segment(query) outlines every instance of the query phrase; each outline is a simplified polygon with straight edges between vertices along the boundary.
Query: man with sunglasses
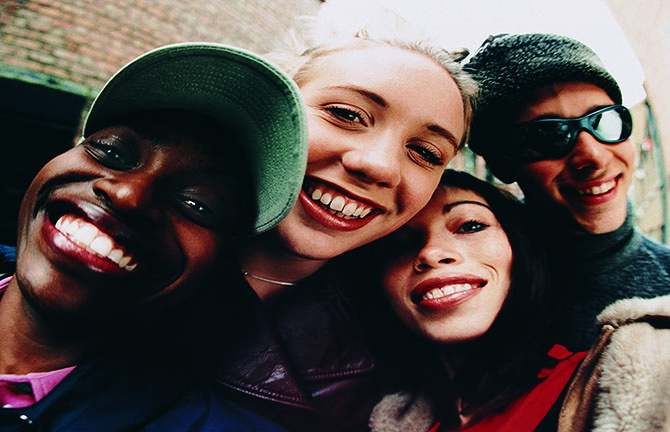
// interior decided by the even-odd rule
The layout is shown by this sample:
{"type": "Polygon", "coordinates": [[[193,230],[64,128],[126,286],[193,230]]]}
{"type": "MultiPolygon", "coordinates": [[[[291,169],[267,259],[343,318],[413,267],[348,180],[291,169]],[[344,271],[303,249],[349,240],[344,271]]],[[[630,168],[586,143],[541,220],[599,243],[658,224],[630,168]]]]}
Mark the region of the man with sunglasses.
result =
{"type": "Polygon", "coordinates": [[[588,349],[596,337],[595,318],[605,307],[619,299],[638,297],[648,298],[670,293],[670,249],[642,235],[634,226],[632,210],[627,198],[634,171],[635,150],[631,141],[632,120],[628,109],[623,106],[620,88],[594,52],[580,41],[548,33],[489,36],[465,67],[480,84],[480,97],[473,121],[469,146],[476,153],[484,157],[493,174],[503,182],[517,182],[524,194],[525,201],[535,220],[535,227],[543,237],[556,271],[556,292],[562,300],[556,325],[558,341],[572,351],[588,349]]]}

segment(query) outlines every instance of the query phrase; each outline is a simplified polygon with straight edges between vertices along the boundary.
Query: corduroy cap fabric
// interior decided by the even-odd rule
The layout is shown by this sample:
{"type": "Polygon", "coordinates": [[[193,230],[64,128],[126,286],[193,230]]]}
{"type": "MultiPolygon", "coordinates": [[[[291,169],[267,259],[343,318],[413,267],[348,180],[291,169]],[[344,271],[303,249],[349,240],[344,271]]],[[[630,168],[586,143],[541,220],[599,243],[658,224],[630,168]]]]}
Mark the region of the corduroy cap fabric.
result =
{"type": "Polygon", "coordinates": [[[623,101],[619,86],[613,77],[604,67],[601,60],[591,48],[581,42],[565,36],[553,34],[530,33],[508,35],[490,36],[465,65],[464,69],[472,75],[480,87],[477,103],[477,108],[473,118],[468,146],[476,153],[485,157],[500,152],[501,136],[511,125],[505,123],[510,121],[509,115],[519,109],[519,104],[534,92],[549,85],[562,83],[579,82],[590,83],[602,88],[617,105],[623,101]]]}
{"type": "Polygon", "coordinates": [[[243,150],[249,163],[258,212],[252,233],[261,233],[273,227],[285,217],[296,202],[304,177],[307,155],[307,131],[305,109],[298,89],[294,82],[273,64],[253,53],[239,48],[221,44],[198,42],[174,44],[155,49],[133,60],[117,72],[105,85],[91,106],[84,124],[83,135],[88,136],[119,118],[144,111],[158,109],[184,109],[208,115],[223,125],[234,129],[241,140],[222,140],[221,145],[244,146],[243,150]]]}

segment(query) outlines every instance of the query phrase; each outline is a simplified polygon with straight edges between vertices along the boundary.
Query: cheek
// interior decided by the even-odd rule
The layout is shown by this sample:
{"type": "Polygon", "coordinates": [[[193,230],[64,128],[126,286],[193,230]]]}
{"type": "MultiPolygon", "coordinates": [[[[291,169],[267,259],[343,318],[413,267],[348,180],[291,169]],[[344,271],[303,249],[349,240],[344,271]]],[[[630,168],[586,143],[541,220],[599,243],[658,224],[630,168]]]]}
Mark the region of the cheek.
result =
{"type": "Polygon", "coordinates": [[[329,132],[322,122],[317,119],[311,118],[308,122],[308,155],[307,160],[308,164],[312,164],[324,159],[330,153],[334,150],[333,132],[329,132]]]}
{"type": "Polygon", "coordinates": [[[414,163],[410,161],[405,167],[404,183],[402,190],[402,208],[405,218],[404,222],[406,222],[424,208],[437,188],[442,172],[440,169],[434,169],[429,172],[420,167],[412,164],[414,163]]]}
{"type": "Polygon", "coordinates": [[[498,265],[507,277],[508,280],[510,278],[513,259],[513,255],[511,247],[507,238],[508,237],[502,237],[495,243],[497,246],[494,250],[494,256],[498,261],[498,265]]]}
{"type": "Polygon", "coordinates": [[[523,166],[519,170],[519,174],[518,183],[527,191],[533,191],[546,194],[556,194],[556,182],[557,178],[563,171],[565,164],[561,161],[550,161],[548,160],[531,163],[523,166]]]}
{"type": "Polygon", "coordinates": [[[528,164],[522,168],[522,172],[526,173],[526,176],[535,181],[542,184],[546,183],[561,171],[558,161],[545,160],[528,164]]]}
{"type": "Polygon", "coordinates": [[[628,171],[632,171],[634,168],[636,155],[635,150],[630,140],[622,143],[617,147],[617,156],[624,164],[627,167],[628,171]]]}
{"type": "Polygon", "coordinates": [[[33,220],[33,213],[35,209],[37,198],[37,193],[47,181],[54,178],[61,170],[58,169],[59,165],[59,159],[64,157],[60,156],[46,164],[37,174],[29,186],[24,196],[19,209],[18,222],[18,238],[17,249],[22,249],[22,243],[26,243],[25,242],[33,220]]]}
{"type": "Polygon", "coordinates": [[[499,303],[497,306],[496,316],[500,310],[509,292],[511,284],[511,276],[513,260],[513,254],[506,236],[504,239],[500,239],[500,246],[493,256],[496,256],[498,261],[497,264],[498,270],[500,274],[500,286],[499,303]]]}
{"type": "Polygon", "coordinates": [[[382,282],[384,293],[389,302],[398,315],[405,316],[407,307],[406,303],[411,287],[409,285],[413,267],[410,259],[393,260],[388,268],[383,273],[382,282]]]}
{"type": "Polygon", "coordinates": [[[501,230],[493,235],[485,237],[481,237],[475,242],[469,245],[473,260],[477,258],[481,262],[489,267],[494,269],[501,281],[510,279],[513,257],[513,255],[510,243],[506,235],[501,230]]]}
{"type": "Polygon", "coordinates": [[[189,228],[182,228],[178,230],[178,235],[181,240],[181,247],[187,259],[187,266],[183,272],[189,274],[194,272],[205,273],[209,273],[213,271],[218,261],[222,259],[222,252],[224,247],[232,247],[230,240],[220,233],[215,233],[209,230],[199,227],[195,229],[189,228]]]}

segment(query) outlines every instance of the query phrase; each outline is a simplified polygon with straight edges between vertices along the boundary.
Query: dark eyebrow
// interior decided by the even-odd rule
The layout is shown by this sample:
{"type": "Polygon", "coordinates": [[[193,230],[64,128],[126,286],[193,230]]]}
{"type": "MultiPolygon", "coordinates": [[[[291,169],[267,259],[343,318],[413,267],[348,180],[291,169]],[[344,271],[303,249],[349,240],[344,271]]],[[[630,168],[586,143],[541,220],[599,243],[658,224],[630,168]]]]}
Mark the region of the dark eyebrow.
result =
{"type": "Polygon", "coordinates": [[[333,86],[327,88],[332,89],[339,89],[353,91],[365,97],[381,107],[387,107],[387,101],[379,95],[375,93],[356,86],[333,86]]]}
{"type": "Polygon", "coordinates": [[[460,141],[450,132],[444,128],[438,125],[432,124],[427,125],[427,129],[443,137],[457,148],[459,147],[460,141]]]}
{"type": "Polygon", "coordinates": [[[463,201],[459,201],[445,205],[443,208],[443,213],[447,213],[453,209],[456,206],[463,204],[472,204],[481,206],[486,208],[490,211],[493,212],[490,207],[486,204],[478,201],[465,200],[463,201]]]}

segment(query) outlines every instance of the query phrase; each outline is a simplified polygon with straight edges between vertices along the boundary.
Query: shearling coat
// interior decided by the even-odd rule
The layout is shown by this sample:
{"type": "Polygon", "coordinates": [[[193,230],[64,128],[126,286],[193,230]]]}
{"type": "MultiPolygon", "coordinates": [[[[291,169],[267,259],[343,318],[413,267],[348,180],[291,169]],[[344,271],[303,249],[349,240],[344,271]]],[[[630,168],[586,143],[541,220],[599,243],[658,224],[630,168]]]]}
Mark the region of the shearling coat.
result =
{"type": "Polygon", "coordinates": [[[562,406],[559,422],[559,432],[577,432],[582,431],[605,432],[623,431],[628,432],[645,432],[670,431],[670,295],[648,299],[627,299],[618,301],[607,308],[598,316],[598,324],[601,330],[597,341],[575,375],[562,406]]]}

